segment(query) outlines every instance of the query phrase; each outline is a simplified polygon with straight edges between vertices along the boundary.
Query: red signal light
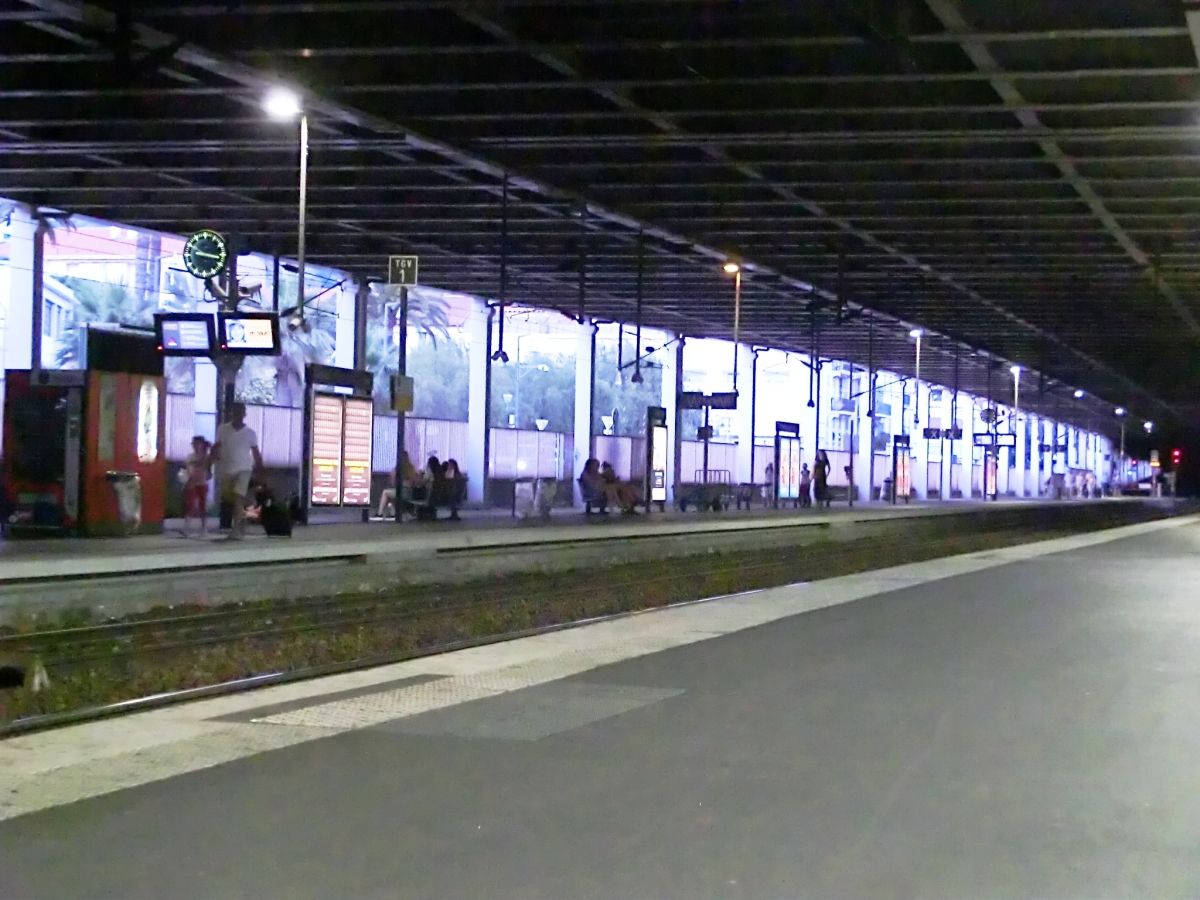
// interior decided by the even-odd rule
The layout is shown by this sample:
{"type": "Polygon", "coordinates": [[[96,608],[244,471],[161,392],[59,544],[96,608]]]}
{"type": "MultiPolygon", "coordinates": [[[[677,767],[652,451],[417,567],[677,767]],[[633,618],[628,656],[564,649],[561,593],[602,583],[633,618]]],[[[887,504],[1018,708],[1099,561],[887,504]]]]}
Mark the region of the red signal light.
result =
{"type": "Polygon", "coordinates": [[[1173,464],[1177,465],[1181,462],[1182,458],[1182,453],[1181,449],[1176,448],[1171,451],[1171,459],[1173,464]]]}

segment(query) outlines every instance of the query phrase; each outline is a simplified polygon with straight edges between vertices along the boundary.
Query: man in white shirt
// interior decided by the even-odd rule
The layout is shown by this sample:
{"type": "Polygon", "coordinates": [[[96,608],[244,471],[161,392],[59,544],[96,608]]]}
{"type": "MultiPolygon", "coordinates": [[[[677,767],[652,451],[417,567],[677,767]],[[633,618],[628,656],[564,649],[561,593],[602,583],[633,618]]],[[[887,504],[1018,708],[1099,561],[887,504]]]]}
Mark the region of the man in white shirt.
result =
{"type": "Polygon", "coordinates": [[[256,433],[245,424],[245,405],[236,401],[229,407],[228,420],[218,428],[212,454],[215,463],[220,500],[232,503],[232,524],[229,540],[240,540],[244,539],[247,500],[252,474],[263,466],[256,433]]]}

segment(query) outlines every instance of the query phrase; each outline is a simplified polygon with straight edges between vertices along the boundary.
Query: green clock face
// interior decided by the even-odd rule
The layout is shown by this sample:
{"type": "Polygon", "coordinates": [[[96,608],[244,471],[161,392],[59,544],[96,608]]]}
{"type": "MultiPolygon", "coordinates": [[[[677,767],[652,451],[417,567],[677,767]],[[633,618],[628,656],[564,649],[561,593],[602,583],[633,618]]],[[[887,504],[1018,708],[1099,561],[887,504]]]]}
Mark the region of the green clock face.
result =
{"type": "Polygon", "coordinates": [[[226,242],[222,235],[212,230],[203,230],[194,234],[188,239],[183,252],[183,259],[186,269],[195,277],[204,279],[214,277],[225,269],[228,262],[228,252],[226,242]]]}

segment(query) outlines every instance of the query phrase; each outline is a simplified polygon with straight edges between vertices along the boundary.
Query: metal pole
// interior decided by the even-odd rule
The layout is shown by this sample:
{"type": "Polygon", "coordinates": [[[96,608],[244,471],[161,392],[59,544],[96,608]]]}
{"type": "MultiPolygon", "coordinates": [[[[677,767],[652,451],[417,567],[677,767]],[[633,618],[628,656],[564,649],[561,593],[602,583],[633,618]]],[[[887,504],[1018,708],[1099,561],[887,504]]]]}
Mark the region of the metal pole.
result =
{"type": "Polygon", "coordinates": [[[704,482],[707,485],[709,481],[709,446],[710,438],[709,434],[710,422],[710,413],[711,407],[707,404],[705,405],[704,426],[703,454],[704,482]]]}
{"type": "Polygon", "coordinates": [[[308,174],[309,133],[307,113],[302,113],[300,119],[300,157],[297,266],[298,280],[298,305],[299,313],[302,318],[305,314],[306,294],[305,290],[306,278],[306,230],[308,174]]]}
{"type": "Polygon", "coordinates": [[[756,429],[757,379],[757,367],[760,349],[754,347],[752,354],[751,399],[750,421],[751,427],[749,436],[751,451],[751,468],[750,479],[754,481],[754,468],[756,447],[755,442],[756,429]]]}
{"type": "MultiPolygon", "coordinates": [[[[37,376],[42,368],[43,339],[44,289],[44,267],[45,237],[49,229],[46,221],[35,206],[31,209],[36,219],[36,223],[33,241],[31,309],[30,347],[31,351],[31,381],[37,384],[37,376]]],[[[86,343],[86,332],[77,329],[76,342],[86,343]]]]}
{"type": "MultiPolygon", "coordinates": [[[[396,465],[394,511],[396,523],[403,522],[404,507],[402,497],[404,470],[403,463],[406,453],[406,414],[402,411],[397,411],[397,422],[396,465]]],[[[398,344],[397,375],[403,377],[407,372],[407,329],[408,307],[408,286],[402,286],[400,290],[400,304],[397,322],[398,330],[398,344]]]]}
{"type": "Polygon", "coordinates": [[[918,334],[916,338],[915,377],[914,387],[915,391],[913,411],[913,432],[916,433],[916,427],[919,422],[920,377],[922,339],[922,334],[918,334]]]}
{"type": "Polygon", "coordinates": [[[493,383],[492,349],[493,329],[495,310],[494,306],[488,305],[485,345],[484,410],[483,449],[483,474],[482,495],[485,506],[490,502],[490,484],[489,475],[492,425],[491,416],[491,407],[493,383]]]}
{"type": "Polygon", "coordinates": [[[874,320],[873,315],[868,321],[868,382],[869,398],[867,415],[869,428],[867,439],[869,443],[868,454],[868,488],[866,495],[866,502],[873,502],[873,492],[875,465],[874,436],[875,432],[876,400],[876,376],[874,362],[874,320]]]}
{"type": "Polygon", "coordinates": [[[588,233],[587,229],[588,215],[588,208],[585,202],[580,209],[580,234],[578,250],[578,318],[581,325],[586,319],[586,295],[588,251],[588,233]]]}
{"type": "Polygon", "coordinates": [[[741,284],[742,280],[742,273],[740,267],[735,274],[735,296],[734,319],[733,348],[733,390],[735,394],[738,389],[738,353],[740,337],[741,284]]]}
{"type": "Polygon", "coordinates": [[[642,326],[644,291],[644,233],[639,228],[637,250],[635,347],[635,354],[633,383],[641,382],[640,365],[642,350],[642,326]]]}
{"type": "Polygon", "coordinates": [[[682,334],[678,336],[676,345],[674,416],[673,441],[673,498],[679,503],[679,491],[683,480],[681,472],[682,460],[682,448],[683,410],[681,406],[681,398],[684,391],[684,366],[685,338],[682,334]]]}

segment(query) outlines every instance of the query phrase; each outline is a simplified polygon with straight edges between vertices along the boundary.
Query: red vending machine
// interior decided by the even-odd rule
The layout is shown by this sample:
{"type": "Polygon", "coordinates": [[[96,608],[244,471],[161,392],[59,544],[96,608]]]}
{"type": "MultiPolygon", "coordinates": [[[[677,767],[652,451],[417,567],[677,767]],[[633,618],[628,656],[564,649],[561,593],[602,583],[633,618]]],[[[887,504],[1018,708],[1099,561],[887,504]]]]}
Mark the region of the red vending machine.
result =
{"type": "Polygon", "coordinates": [[[66,533],[108,535],[161,532],[165,508],[167,465],[165,454],[165,383],[162,363],[153,335],[123,329],[89,328],[86,339],[86,368],[81,371],[51,370],[9,370],[6,375],[3,470],[3,517],[10,533],[66,533]]]}

